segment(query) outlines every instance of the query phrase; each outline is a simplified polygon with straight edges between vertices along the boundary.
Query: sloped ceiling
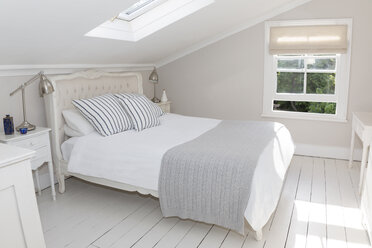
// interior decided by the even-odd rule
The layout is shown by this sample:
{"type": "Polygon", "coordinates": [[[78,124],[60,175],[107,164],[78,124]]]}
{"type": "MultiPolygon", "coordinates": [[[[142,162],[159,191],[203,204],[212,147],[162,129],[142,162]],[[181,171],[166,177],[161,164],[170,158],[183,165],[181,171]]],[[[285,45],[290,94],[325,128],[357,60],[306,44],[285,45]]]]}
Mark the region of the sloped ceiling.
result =
{"type": "Polygon", "coordinates": [[[165,60],[175,54],[180,53],[217,35],[221,34],[244,23],[251,23],[270,13],[274,13],[278,9],[286,10],[308,1],[302,0],[216,0],[215,3],[159,31],[137,42],[122,41],[89,37],[83,35],[133,4],[137,0],[31,0],[1,0],[0,5],[0,65],[53,64],[150,64],[165,60]]]}

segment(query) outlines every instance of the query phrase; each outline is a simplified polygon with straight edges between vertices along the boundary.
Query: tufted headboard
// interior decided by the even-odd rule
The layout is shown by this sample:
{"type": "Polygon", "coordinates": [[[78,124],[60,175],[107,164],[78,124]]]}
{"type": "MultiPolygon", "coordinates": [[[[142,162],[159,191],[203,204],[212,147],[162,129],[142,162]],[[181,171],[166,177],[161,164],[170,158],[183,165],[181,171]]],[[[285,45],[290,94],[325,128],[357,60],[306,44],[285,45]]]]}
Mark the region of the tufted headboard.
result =
{"type": "Polygon", "coordinates": [[[74,99],[89,98],[108,93],[143,93],[142,78],[141,73],[127,72],[106,72],[91,70],[65,75],[50,77],[50,78],[55,90],[53,93],[44,97],[48,125],[52,130],[52,135],[51,139],[52,145],[53,160],[57,167],[63,159],[60,147],[65,140],[64,127],[65,122],[62,113],[63,110],[73,108],[72,101],[74,99]]]}

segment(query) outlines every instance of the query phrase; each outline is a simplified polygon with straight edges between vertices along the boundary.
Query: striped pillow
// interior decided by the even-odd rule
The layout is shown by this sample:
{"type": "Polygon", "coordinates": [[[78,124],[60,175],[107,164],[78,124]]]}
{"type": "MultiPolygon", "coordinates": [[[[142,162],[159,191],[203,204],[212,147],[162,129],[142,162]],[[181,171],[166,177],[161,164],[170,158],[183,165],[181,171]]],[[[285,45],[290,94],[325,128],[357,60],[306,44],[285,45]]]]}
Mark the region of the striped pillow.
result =
{"type": "Polygon", "coordinates": [[[128,98],[139,97],[144,96],[143,94],[135,93],[121,93],[119,94],[115,94],[116,97],[121,98],[128,98]]]}
{"type": "Polygon", "coordinates": [[[85,99],[73,100],[72,103],[93,126],[97,131],[99,133],[104,136],[108,136],[134,128],[131,120],[127,113],[124,110],[116,99],[112,94],[107,94],[89,99],[85,99]]]}
{"type": "Polygon", "coordinates": [[[162,109],[155,103],[154,103],[150,100],[144,95],[135,93],[123,93],[119,94],[115,94],[115,98],[116,97],[123,100],[124,99],[141,98],[144,105],[147,107],[158,117],[162,116],[164,113],[162,109]]]}
{"type": "Polygon", "coordinates": [[[129,98],[119,97],[117,98],[131,118],[133,123],[135,131],[141,131],[148,128],[154,127],[160,125],[160,122],[158,118],[159,114],[153,104],[148,98],[144,96],[134,97],[129,98]]]}

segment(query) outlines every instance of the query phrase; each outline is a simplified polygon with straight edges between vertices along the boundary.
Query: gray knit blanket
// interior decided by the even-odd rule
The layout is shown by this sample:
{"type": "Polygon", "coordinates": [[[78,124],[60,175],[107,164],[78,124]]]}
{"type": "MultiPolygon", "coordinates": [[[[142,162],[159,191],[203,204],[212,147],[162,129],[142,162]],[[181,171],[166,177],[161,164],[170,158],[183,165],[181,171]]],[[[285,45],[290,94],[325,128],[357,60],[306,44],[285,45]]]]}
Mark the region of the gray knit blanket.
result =
{"type": "Polygon", "coordinates": [[[163,157],[159,179],[159,198],[162,212],[165,217],[177,216],[183,219],[190,219],[217,225],[232,229],[242,234],[244,233],[244,214],[250,196],[251,182],[260,155],[269,142],[275,138],[276,134],[273,122],[235,121],[222,121],[220,124],[195,139],[168,150],[163,157]]]}

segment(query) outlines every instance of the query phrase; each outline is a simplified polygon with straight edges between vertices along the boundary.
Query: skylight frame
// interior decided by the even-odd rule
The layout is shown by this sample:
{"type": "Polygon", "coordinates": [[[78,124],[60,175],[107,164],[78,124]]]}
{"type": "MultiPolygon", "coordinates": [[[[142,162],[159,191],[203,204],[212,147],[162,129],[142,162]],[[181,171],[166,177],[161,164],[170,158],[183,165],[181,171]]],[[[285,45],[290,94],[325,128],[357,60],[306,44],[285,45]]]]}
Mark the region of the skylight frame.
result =
{"type": "Polygon", "coordinates": [[[167,1],[168,0],[140,0],[122,12],[117,16],[117,19],[123,20],[129,22],[142,15],[156,7],[167,1]],[[144,1],[143,2],[143,3],[140,2],[144,1]]]}
{"type": "Polygon", "coordinates": [[[136,42],[192,14],[214,3],[216,0],[162,0],[161,5],[159,0],[159,5],[152,8],[131,21],[123,20],[117,17],[108,20],[85,34],[85,36],[92,37],[111,39],[121,40],[125,41],[136,42]]]}

